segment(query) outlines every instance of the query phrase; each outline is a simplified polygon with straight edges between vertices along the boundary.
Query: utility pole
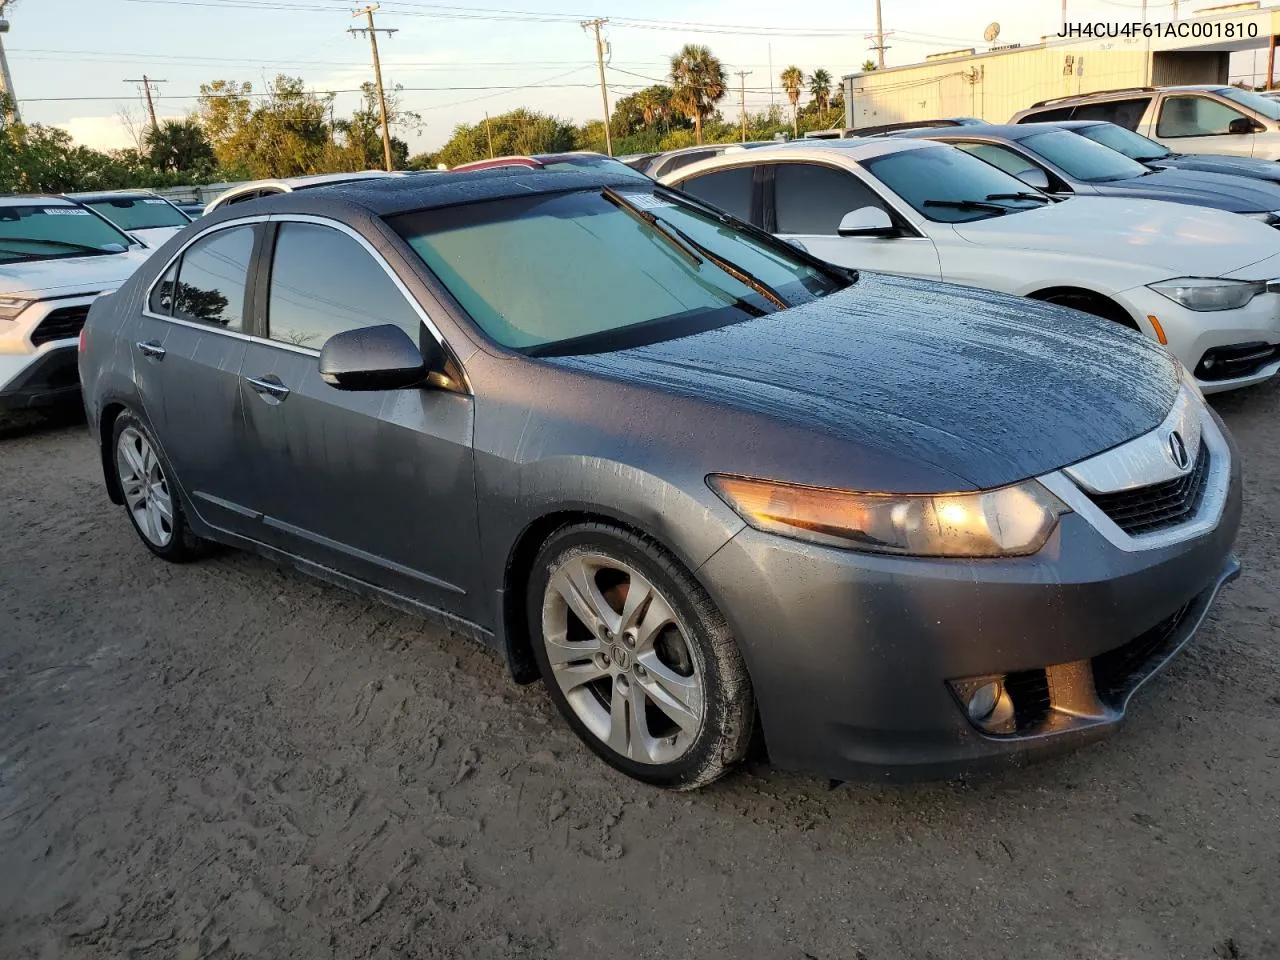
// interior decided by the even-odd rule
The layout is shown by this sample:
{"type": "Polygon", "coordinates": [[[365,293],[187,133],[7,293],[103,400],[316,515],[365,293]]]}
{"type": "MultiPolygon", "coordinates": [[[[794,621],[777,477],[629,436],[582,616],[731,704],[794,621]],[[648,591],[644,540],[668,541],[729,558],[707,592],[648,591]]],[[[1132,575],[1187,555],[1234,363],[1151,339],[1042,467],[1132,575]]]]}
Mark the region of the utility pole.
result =
{"type": "Polygon", "coordinates": [[[774,74],[771,47],[771,43],[767,44],[768,54],[768,73],[770,80],[770,103],[771,109],[775,104],[774,74]]]}
{"type": "Polygon", "coordinates": [[[882,20],[881,0],[876,0],[876,48],[878,56],[878,69],[884,69],[885,65],[884,54],[885,50],[884,41],[884,34],[882,20]]]}
{"type": "MultiPolygon", "coordinates": [[[[16,96],[10,71],[2,40],[0,38],[0,92],[8,96],[8,102],[6,111],[8,123],[12,124],[21,122],[16,96]]],[[[9,29],[9,23],[4,17],[4,9],[7,4],[6,0],[0,0],[0,35],[7,33],[9,29]]]]}
{"type": "Polygon", "coordinates": [[[741,142],[745,143],[747,139],[747,115],[745,101],[745,77],[751,74],[751,71],[740,70],[736,72],[740,79],[741,128],[741,142]]]}
{"type": "Polygon", "coordinates": [[[163,80],[153,80],[144,74],[141,79],[126,79],[125,82],[139,84],[143,86],[153,133],[158,129],[158,124],[153,100],[152,87],[155,84],[167,82],[163,80]]]}
{"type": "Polygon", "coordinates": [[[580,25],[586,31],[593,31],[594,35],[603,109],[604,127],[607,154],[612,157],[612,147],[610,129],[610,119],[607,89],[604,70],[604,47],[601,37],[601,27],[608,23],[608,19],[599,18],[589,21],[582,21],[580,25]]]}
{"type": "Polygon", "coordinates": [[[371,42],[372,55],[381,121],[385,169],[390,172],[393,168],[388,119],[377,41],[377,33],[381,32],[391,36],[398,29],[375,28],[373,15],[380,5],[374,3],[352,13],[354,17],[366,16],[368,25],[364,28],[348,28],[352,35],[367,33],[371,42]]]}
{"type": "Polygon", "coordinates": [[[491,129],[490,120],[488,112],[486,110],[485,117],[485,123],[488,146],[489,159],[494,159],[494,153],[491,129]]]}
{"type": "Polygon", "coordinates": [[[1062,27],[1065,29],[1067,22],[1067,0],[1062,0],[1062,27]]]}

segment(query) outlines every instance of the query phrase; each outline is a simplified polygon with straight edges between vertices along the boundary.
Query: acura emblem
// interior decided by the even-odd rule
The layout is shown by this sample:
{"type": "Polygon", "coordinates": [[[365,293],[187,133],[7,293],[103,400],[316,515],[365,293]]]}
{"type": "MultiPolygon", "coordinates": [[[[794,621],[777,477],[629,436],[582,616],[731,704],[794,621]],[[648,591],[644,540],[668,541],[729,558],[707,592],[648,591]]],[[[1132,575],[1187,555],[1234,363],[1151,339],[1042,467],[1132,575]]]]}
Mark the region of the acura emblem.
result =
{"type": "Polygon", "coordinates": [[[1184,440],[1177,430],[1170,432],[1167,443],[1167,449],[1172,462],[1181,470],[1189,469],[1190,461],[1184,440]]]}

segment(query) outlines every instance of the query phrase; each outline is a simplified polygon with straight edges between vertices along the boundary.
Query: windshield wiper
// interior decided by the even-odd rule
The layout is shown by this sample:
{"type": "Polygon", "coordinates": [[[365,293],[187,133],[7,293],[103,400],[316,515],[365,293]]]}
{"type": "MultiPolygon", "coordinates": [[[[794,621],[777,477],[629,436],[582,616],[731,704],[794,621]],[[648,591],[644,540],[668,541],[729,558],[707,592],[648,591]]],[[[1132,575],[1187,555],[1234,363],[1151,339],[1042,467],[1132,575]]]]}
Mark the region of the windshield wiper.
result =
{"type": "Polygon", "coordinates": [[[1026,192],[1016,192],[1012,193],[1002,193],[988,194],[985,199],[989,201],[1004,200],[1027,200],[1047,203],[1052,202],[1052,198],[1041,194],[1026,192]]]}
{"type": "Polygon", "coordinates": [[[664,221],[651,212],[643,210],[609,187],[603,187],[602,194],[607,200],[640,221],[649,225],[681,250],[696,266],[701,264],[704,258],[735,279],[747,286],[781,310],[788,309],[790,305],[774,290],[749,272],[706,247],[675,226],[664,221]]]}
{"type": "Polygon", "coordinates": [[[962,210],[985,210],[990,211],[997,215],[1004,215],[1009,212],[1007,208],[997,203],[984,201],[970,200],[936,200],[932,199],[923,201],[922,205],[926,207],[938,207],[962,210]]]}
{"type": "Polygon", "coordinates": [[[54,239],[19,237],[7,237],[0,239],[0,243],[42,244],[47,245],[54,245],[75,250],[84,251],[96,254],[105,254],[113,252],[99,247],[68,241],[54,239]]]}

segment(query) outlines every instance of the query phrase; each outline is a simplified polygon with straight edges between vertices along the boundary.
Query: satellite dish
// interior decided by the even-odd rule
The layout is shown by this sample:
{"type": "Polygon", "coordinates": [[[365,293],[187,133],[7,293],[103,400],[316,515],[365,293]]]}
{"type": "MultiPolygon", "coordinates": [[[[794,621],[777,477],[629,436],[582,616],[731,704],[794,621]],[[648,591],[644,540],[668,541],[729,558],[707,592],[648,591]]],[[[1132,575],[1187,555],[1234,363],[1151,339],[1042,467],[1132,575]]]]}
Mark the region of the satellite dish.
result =
{"type": "Polygon", "coordinates": [[[999,36],[1001,28],[999,22],[991,22],[986,28],[984,32],[984,39],[989,43],[994,42],[999,36]]]}

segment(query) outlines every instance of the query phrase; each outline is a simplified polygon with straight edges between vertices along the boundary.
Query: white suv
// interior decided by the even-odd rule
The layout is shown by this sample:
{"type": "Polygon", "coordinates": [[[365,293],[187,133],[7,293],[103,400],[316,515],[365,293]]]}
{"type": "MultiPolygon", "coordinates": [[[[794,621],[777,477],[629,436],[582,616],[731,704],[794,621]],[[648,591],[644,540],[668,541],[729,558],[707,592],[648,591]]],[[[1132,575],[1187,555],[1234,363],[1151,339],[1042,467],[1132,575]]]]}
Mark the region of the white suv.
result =
{"type": "Polygon", "coordinates": [[[136,241],[86,207],[61,197],[35,196],[0,196],[0,411],[50,405],[78,395],[77,341],[90,305],[100,294],[113,291],[145,260],[149,250],[140,249],[136,241]]]}
{"type": "Polygon", "coordinates": [[[1010,123],[1101,120],[1122,126],[1155,140],[1174,152],[1190,154],[1214,154],[1280,160],[1280,101],[1232,86],[1213,84],[1156,88],[1146,87],[1101,92],[1042,101],[1014,115],[1010,123]]]}
{"type": "MultiPolygon", "coordinates": [[[[886,138],[814,141],[756,150],[694,164],[662,181],[807,249],[813,255],[843,266],[941,280],[1031,297],[1092,313],[1138,330],[1163,344],[1194,374],[1205,392],[1228,390],[1268,380],[1280,369],[1280,231],[1240,214],[1162,201],[1092,196],[1053,199],[972,155],[941,143],[886,138]]],[[[974,322],[982,324],[982,300],[977,299],[974,322]]]]}

